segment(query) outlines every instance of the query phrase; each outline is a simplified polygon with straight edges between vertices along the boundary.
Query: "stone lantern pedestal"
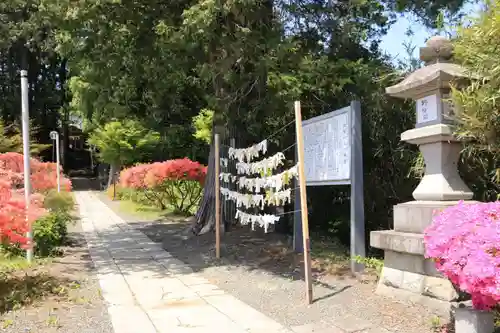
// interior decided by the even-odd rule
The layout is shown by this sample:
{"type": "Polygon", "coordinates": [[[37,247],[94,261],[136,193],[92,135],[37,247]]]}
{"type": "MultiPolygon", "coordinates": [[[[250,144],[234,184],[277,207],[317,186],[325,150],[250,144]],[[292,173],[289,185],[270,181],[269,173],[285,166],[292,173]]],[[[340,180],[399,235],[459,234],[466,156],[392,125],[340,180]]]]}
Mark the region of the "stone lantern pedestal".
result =
{"type": "Polygon", "coordinates": [[[410,98],[416,101],[417,122],[415,128],[401,134],[401,140],[418,145],[425,162],[425,173],[413,194],[415,200],[394,206],[394,230],[378,231],[372,232],[370,236],[370,245],[385,250],[384,266],[377,288],[378,293],[428,305],[445,316],[449,315],[451,302],[458,300],[458,295],[451,283],[437,272],[433,262],[424,258],[425,251],[423,233],[426,227],[431,224],[434,211],[441,210],[462,200],[471,202],[473,194],[458,174],[457,166],[462,144],[453,136],[452,123],[453,109],[446,99],[449,95],[451,82],[458,83],[468,78],[461,66],[449,62],[452,56],[452,47],[450,42],[442,37],[432,37],[420,51],[420,58],[426,62],[426,66],[414,72],[400,83],[386,89],[387,94],[401,98],[410,98]]]}

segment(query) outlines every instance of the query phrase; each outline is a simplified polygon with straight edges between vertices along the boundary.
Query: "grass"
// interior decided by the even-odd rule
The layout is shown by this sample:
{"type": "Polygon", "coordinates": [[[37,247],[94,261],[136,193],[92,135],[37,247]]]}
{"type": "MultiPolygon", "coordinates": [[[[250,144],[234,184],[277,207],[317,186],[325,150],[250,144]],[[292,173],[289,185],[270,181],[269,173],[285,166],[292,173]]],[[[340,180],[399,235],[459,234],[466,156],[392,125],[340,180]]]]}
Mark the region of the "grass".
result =
{"type": "MultiPolygon", "coordinates": [[[[337,241],[330,238],[313,235],[312,246],[311,250],[312,264],[313,269],[333,275],[343,275],[350,272],[350,264],[351,260],[348,249],[337,241]]],[[[364,265],[368,274],[372,275],[379,276],[383,266],[383,260],[371,257],[362,258],[360,257],[353,258],[356,262],[364,265]]]]}
{"type": "Polygon", "coordinates": [[[162,210],[158,208],[150,206],[144,205],[139,204],[132,201],[126,200],[119,201],[119,209],[125,213],[135,215],[139,217],[153,220],[154,219],[159,219],[168,215],[172,212],[170,209],[162,210]]]}
{"type": "Polygon", "coordinates": [[[350,268],[350,261],[348,251],[340,244],[324,237],[313,237],[311,249],[312,267],[315,270],[327,273],[333,275],[342,275],[348,272],[350,268]]]}
{"type": "Polygon", "coordinates": [[[5,274],[21,270],[24,270],[46,264],[50,262],[51,258],[35,258],[33,262],[29,264],[25,257],[15,256],[4,254],[0,252],[0,274],[5,274]]]}
{"type": "MultiPolygon", "coordinates": [[[[43,259],[38,259],[29,264],[24,257],[7,256],[0,253],[0,313],[4,313],[11,310],[15,310],[48,296],[61,296],[66,295],[68,289],[69,281],[62,280],[50,275],[43,271],[43,266],[49,264],[51,260],[43,259]]],[[[4,322],[4,326],[9,324],[4,322]]]]}

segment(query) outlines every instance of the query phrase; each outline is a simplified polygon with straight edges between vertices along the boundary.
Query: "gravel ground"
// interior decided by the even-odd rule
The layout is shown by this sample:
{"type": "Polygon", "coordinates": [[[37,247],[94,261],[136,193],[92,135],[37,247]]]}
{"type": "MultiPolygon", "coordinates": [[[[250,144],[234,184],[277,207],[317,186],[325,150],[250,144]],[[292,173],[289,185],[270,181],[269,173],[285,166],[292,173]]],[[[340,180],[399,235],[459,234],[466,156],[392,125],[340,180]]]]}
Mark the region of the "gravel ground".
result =
{"type": "MultiPolygon", "coordinates": [[[[71,227],[70,234],[72,245],[64,249],[64,255],[49,263],[18,273],[17,285],[19,302],[11,310],[0,315],[1,324],[0,332],[17,333],[113,333],[111,323],[107,312],[107,308],[102,299],[99,286],[79,223],[71,227]],[[28,298],[21,292],[23,288],[29,289],[29,295],[33,297],[33,302],[28,302],[28,298]]],[[[14,293],[8,286],[3,286],[2,298],[8,297],[7,293],[14,293]]]]}
{"type": "Polygon", "coordinates": [[[405,304],[373,294],[375,286],[373,277],[352,278],[346,273],[346,266],[341,264],[335,275],[327,274],[319,269],[315,269],[314,304],[305,305],[305,283],[300,279],[302,262],[299,256],[288,251],[287,240],[282,236],[274,233],[266,234],[251,231],[246,228],[237,228],[223,235],[222,259],[218,261],[214,258],[214,238],[212,234],[195,237],[189,237],[184,223],[170,219],[159,221],[139,221],[139,217],[119,211],[119,204],[102,195],[101,199],[123,218],[156,242],[162,242],[166,250],[179,259],[185,262],[212,282],[236,297],[287,326],[294,327],[314,323],[320,323],[328,327],[340,321],[349,323],[370,324],[379,329],[401,333],[422,333],[433,332],[431,322],[434,315],[423,306],[405,304]]]}

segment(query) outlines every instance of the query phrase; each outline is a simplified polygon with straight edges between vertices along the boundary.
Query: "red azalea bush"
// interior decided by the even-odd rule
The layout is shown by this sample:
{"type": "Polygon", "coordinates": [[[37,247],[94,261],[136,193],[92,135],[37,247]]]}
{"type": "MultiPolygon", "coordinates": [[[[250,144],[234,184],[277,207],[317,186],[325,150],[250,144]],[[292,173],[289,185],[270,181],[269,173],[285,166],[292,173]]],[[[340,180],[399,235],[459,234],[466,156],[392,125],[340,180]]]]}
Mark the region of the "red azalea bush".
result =
{"type": "Polygon", "coordinates": [[[205,180],[207,168],[199,163],[186,158],[148,164],[142,164],[129,168],[123,170],[120,175],[120,183],[121,187],[140,191],[152,202],[161,209],[165,209],[168,205],[172,205],[177,213],[188,214],[191,210],[199,201],[202,191],[202,186],[205,180]]]}
{"type": "MultiPolygon", "coordinates": [[[[31,186],[33,191],[36,192],[43,193],[49,190],[57,188],[57,163],[43,162],[36,159],[32,158],[30,159],[31,179],[31,186]]],[[[0,154],[0,172],[12,182],[12,186],[16,188],[21,188],[24,184],[24,168],[23,164],[24,158],[22,154],[11,152],[0,154]]],[[[61,173],[60,177],[61,185],[61,190],[66,191],[71,191],[71,181],[61,173]]]]}
{"type": "Polygon", "coordinates": [[[147,174],[151,168],[153,164],[137,164],[139,165],[122,170],[120,174],[120,185],[125,188],[140,189],[147,189],[148,186],[146,185],[145,180],[147,174]]]}
{"type": "Polygon", "coordinates": [[[15,243],[19,244],[23,247],[30,246],[26,237],[26,234],[31,224],[45,213],[42,207],[42,201],[40,197],[41,196],[33,195],[30,203],[27,219],[26,220],[24,196],[12,191],[12,185],[7,179],[0,179],[0,238],[8,243],[15,243]]]}
{"type": "Polygon", "coordinates": [[[457,205],[449,207],[438,213],[434,216],[432,224],[426,228],[424,236],[426,257],[434,259],[437,269],[447,277],[459,289],[471,295],[473,305],[478,309],[491,309],[500,303],[500,201],[489,203],[467,204],[461,202],[457,205]]]}
{"type": "MultiPolygon", "coordinates": [[[[43,202],[44,198],[41,194],[57,187],[57,168],[55,163],[44,163],[32,158],[30,162],[31,172],[31,185],[33,193],[31,196],[27,220],[26,216],[23,186],[24,182],[23,155],[13,152],[0,154],[0,236],[2,240],[8,243],[17,243],[24,247],[31,245],[25,235],[34,221],[44,215],[43,202]]],[[[71,181],[61,175],[61,188],[67,191],[71,190],[71,181]]]]}

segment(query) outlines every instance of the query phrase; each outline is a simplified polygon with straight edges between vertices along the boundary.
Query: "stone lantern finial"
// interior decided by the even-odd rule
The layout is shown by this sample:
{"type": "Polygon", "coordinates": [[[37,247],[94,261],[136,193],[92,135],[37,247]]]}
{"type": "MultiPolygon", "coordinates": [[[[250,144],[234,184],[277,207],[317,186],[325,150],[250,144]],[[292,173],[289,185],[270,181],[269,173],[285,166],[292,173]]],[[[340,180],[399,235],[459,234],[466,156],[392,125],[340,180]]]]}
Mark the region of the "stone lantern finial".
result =
{"type": "Polygon", "coordinates": [[[433,36],[426,41],[426,46],[420,48],[420,60],[424,61],[426,65],[429,65],[435,63],[449,62],[453,55],[453,46],[450,40],[444,37],[440,36],[433,36]]]}

